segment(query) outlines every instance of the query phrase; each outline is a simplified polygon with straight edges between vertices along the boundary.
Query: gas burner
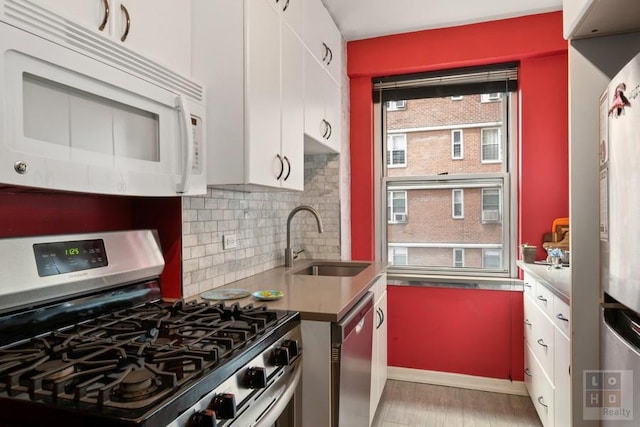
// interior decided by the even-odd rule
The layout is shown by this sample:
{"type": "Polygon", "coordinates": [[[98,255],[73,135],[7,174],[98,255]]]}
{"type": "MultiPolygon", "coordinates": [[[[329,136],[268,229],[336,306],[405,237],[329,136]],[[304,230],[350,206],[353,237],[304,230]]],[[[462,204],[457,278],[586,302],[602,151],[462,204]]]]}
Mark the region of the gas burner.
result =
{"type": "Polygon", "coordinates": [[[152,395],[158,390],[161,385],[161,382],[154,373],[145,368],[140,368],[136,369],[133,369],[126,374],[118,386],[114,389],[112,397],[117,401],[122,402],[138,401],[146,398],[152,395]]]}
{"type": "Polygon", "coordinates": [[[43,380],[48,381],[55,381],[67,377],[75,372],[75,366],[68,362],[57,359],[53,359],[45,362],[35,367],[35,371],[39,373],[44,374],[43,380]]]}

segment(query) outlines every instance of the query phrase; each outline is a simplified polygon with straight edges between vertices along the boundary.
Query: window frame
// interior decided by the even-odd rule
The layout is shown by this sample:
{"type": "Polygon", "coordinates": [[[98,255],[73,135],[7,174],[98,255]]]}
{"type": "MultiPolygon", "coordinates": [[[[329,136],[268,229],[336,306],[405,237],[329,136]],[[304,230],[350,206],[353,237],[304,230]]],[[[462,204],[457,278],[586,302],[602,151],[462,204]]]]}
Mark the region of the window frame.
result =
{"type": "Polygon", "coordinates": [[[502,163],[502,150],[503,141],[501,129],[498,127],[493,126],[491,127],[484,127],[480,129],[481,134],[480,143],[480,158],[482,164],[491,164],[502,163]],[[496,159],[486,160],[484,157],[484,146],[490,144],[485,144],[485,132],[490,130],[497,130],[498,135],[497,136],[498,158],[496,159]]]}
{"type": "MultiPolygon", "coordinates": [[[[401,267],[390,267],[387,272],[390,278],[402,279],[408,277],[427,277],[435,274],[456,278],[473,277],[477,280],[493,280],[497,278],[510,278],[517,277],[516,259],[517,241],[517,188],[518,170],[517,155],[518,133],[517,129],[518,117],[518,93],[513,91],[502,93],[502,117],[501,121],[502,173],[482,174],[483,178],[502,180],[502,236],[501,243],[486,245],[487,249],[496,248],[502,251],[502,268],[495,270],[473,267],[457,268],[444,266],[412,265],[401,267]]],[[[374,126],[381,131],[374,133],[374,143],[376,147],[374,154],[375,163],[374,172],[380,179],[375,181],[375,214],[375,237],[376,259],[386,263],[388,255],[388,248],[394,245],[402,246],[404,242],[387,243],[387,228],[386,205],[387,199],[384,195],[391,184],[400,186],[404,183],[424,179],[434,182],[442,180],[442,176],[399,176],[389,177],[386,173],[386,151],[385,147],[386,125],[386,109],[383,102],[374,102],[374,126]]],[[[477,177],[472,174],[464,175],[447,175],[447,179],[474,182],[477,177]]]]}
{"type": "Polygon", "coordinates": [[[464,159],[464,133],[463,129],[451,129],[451,160],[460,160],[464,159]],[[455,155],[455,146],[456,144],[460,146],[460,154],[457,158],[455,155]],[[455,142],[455,135],[460,134],[459,141],[455,142]]]}
{"type": "Polygon", "coordinates": [[[386,193],[388,198],[387,203],[388,208],[387,215],[388,216],[387,221],[388,224],[403,224],[407,222],[408,201],[407,196],[407,191],[399,190],[391,190],[386,193]],[[404,193],[404,212],[393,212],[393,207],[391,203],[392,200],[396,200],[393,197],[393,193],[404,193]],[[404,215],[405,217],[404,221],[398,221],[394,218],[396,214],[400,215],[404,215]]]}
{"type": "Polygon", "coordinates": [[[460,268],[464,267],[465,253],[465,252],[464,248],[453,248],[453,255],[452,264],[454,268],[460,268]],[[457,256],[457,254],[460,254],[460,261],[458,261],[457,256]],[[459,263],[461,265],[456,265],[459,263]]]}
{"type": "Polygon", "coordinates": [[[388,256],[389,263],[392,265],[399,266],[405,266],[409,265],[408,251],[408,247],[404,246],[392,246],[388,248],[389,255],[388,256]],[[400,256],[404,256],[405,258],[405,263],[403,264],[396,264],[395,262],[396,252],[401,252],[404,251],[404,254],[400,254],[400,256]]]}
{"type": "Polygon", "coordinates": [[[452,189],[451,194],[451,208],[452,206],[451,215],[451,219],[464,219],[464,189],[456,188],[457,189],[452,189]],[[460,194],[460,202],[459,200],[460,208],[460,213],[456,215],[456,194],[460,194]]]}
{"type": "Polygon", "coordinates": [[[402,144],[404,147],[403,149],[399,149],[389,150],[387,141],[387,163],[386,168],[407,168],[407,134],[400,132],[398,133],[392,133],[387,135],[387,138],[402,137],[401,139],[403,139],[402,144]],[[388,163],[393,161],[393,151],[404,151],[404,163],[388,163]]]}
{"type": "Polygon", "coordinates": [[[407,108],[407,100],[398,100],[396,101],[387,101],[387,103],[386,107],[387,111],[399,111],[406,110],[407,108]]]}

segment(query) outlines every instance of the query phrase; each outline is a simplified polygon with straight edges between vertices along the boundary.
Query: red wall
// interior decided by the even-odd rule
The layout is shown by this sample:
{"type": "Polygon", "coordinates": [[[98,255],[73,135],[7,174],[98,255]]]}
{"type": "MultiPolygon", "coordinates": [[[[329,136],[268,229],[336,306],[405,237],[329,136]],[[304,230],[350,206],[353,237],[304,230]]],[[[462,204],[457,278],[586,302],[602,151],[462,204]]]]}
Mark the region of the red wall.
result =
{"type": "Polygon", "coordinates": [[[388,286],[388,365],[505,379],[522,380],[524,367],[523,314],[522,294],[518,292],[504,291],[398,286],[388,286]]]}
{"type": "Polygon", "coordinates": [[[163,296],[174,298],[181,297],[181,201],[180,197],[166,198],[134,198],[45,191],[13,187],[2,187],[0,191],[0,238],[40,235],[94,232],[149,228],[158,230],[165,261],[165,268],[161,277],[163,296]]]}
{"type": "MultiPolygon", "coordinates": [[[[350,42],[347,46],[348,72],[350,78],[352,255],[354,259],[374,259],[373,180],[373,131],[372,78],[376,77],[515,61],[519,61],[518,241],[541,245],[543,233],[549,232],[553,218],[568,216],[568,66],[567,43],[562,36],[562,12],[554,12],[491,22],[395,35],[350,42]]],[[[520,323],[512,332],[505,328],[517,314],[521,319],[522,303],[521,294],[495,291],[432,289],[389,286],[389,365],[505,378],[510,371],[515,379],[522,379],[523,337],[520,323]],[[494,344],[495,352],[491,352],[483,346],[481,352],[468,346],[468,339],[477,344],[482,342],[469,337],[469,330],[494,344]],[[450,323],[443,323],[441,316],[458,317],[450,323]]],[[[545,256],[540,249],[539,257],[545,256]]]]}

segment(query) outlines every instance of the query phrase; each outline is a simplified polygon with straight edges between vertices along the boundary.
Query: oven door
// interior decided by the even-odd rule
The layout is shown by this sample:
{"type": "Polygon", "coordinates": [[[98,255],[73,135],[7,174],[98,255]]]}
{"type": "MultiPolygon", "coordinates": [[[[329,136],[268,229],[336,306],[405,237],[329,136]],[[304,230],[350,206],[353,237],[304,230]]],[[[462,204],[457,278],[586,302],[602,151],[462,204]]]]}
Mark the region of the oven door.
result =
{"type": "MultiPolygon", "coordinates": [[[[69,48],[0,22],[0,117],[0,183],[49,189],[109,194],[157,196],[169,196],[190,191],[191,176],[202,171],[200,147],[195,147],[202,139],[203,112],[194,102],[126,72],[69,48]]],[[[206,182],[199,186],[192,194],[206,192],[206,182]]],[[[78,44],[89,43],[79,39],[78,44]]]]}
{"type": "Polygon", "coordinates": [[[239,427],[302,427],[301,400],[301,385],[300,380],[302,368],[302,357],[299,357],[289,371],[282,371],[279,378],[263,393],[250,402],[248,409],[235,419],[230,426],[239,427]]]}

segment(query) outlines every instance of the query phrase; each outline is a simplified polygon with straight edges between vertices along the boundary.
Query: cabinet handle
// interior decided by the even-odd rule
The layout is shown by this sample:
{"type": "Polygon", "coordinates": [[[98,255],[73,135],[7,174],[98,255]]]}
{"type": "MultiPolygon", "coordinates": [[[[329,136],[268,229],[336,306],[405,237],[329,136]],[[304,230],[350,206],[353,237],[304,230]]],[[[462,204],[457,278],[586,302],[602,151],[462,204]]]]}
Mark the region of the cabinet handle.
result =
{"type": "Polygon", "coordinates": [[[524,320],[525,325],[530,326],[532,325],[530,321],[527,319],[524,320]]]}
{"type": "Polygon", "coordinates": [[[330,139],[330,138],[332,134],[332,126],[330,122],[326,122],[328,126],[328,135],[326,137],[327,140],[330,139]]]}
{"type": "Polygon", "coordinates": [[[291,171],[291,164],[287,156],[285,156],[283,157],[286,162],[288,166],[288,171],[286,175],[283,179],[285,181],[287,180],[290,175],[291,171]]]}
{"type": "Polygon", "coordinates": [[[569,319],[564,317],[562,313],[558,313],[556,316],[557,319],[567,322],[569,322],[569,319]]]}
{"type": "Polygon", "coordinates": [[[329,60],[328,58],[327,65],[328,65],[332,62],[333,56],[333,54],[331,48],[327,47],[329,54],[329,60]]]}
{"type": "Polygon", "coordinates": [[[278,181],[282,177],[284,170],[284,163],[282,157],[279,155],[281,154],[276,154],[276,158],[280,161],[281,168],[279,173],[276,178],[278,181]]]}
{"type": "Polygon", "coordinates": [[[536,297],[538,298],[537,299],[545,303],[547,303],[548,300],[542,296],[540,295],[536,297]]]}
{"type": "Polygon", "coordinates": [[[542,346],[546,349],[548,348],[548,345],[545,344],[542,338],[538,340],[537,339],[537,343],[542,346]]]}
{"type": "Polygon", "coordinates": [[[324,63],[329,54],[329,49],[328,45],[323,42],[322,45],[324,49],[324,53],[322,59],[322,60],[324,63]]]}
{"type": "Polygon", "coordinates": [[[530,377],[532,377],[532,375],[529,370],[529,368],[525,368],[524,372],[525,374],[526,375],[530,377]]]}
{"type": "Polygon", "coordinates": [[[376,313],[378,322],[377,323],[375,328],[377,331],[382,324],[382,319],[379,307],[377,310],[376,308],[376,313]]]}
{"type": "Polygon", "coordinates": [[[532,285],[527,282],[524,282],[524,287],[531,288],[532,288],[532,285]]]}
{"type": "Polygon", "coordinates": [[[104,8],[104,14],[103,19],[99,27],[98,26],[99,31],[103,31],[108,21],[109,15],[110,13],[109,0],[103,0],[104,8]]]}
{"type": "Polygon", "coordinates": [[[126,7],[122,4],[120,6],[123,13],[124,13],[126,21],[126,25],[125,30],[120,40],[123,42],[127,39],[129,33],[130,27],[131,22],[129,13],[126,7]]]}
{"type": "Polygon", "coordinates": [[[544,403],[544,401],[543,396],[539,396],[537,399],[538,403],[543,406],[543,407],[548,408],[548,405],[544,403]]]}
{"type": "Polygon", "coordinates": [[[383,324],[385,320],[385,316],[384,312],[382,308],[380,308],[381,320],[381,325],[383,324]]]}
{"type": "Polygon", "coordinates": [[[329,131],[328,122],[324,119],[322,119],[322,124],[324,128],[322,135],[323,138],[326,138],[329,131]]]}
{"type": "Polygon", "coordinates": [[[287,0],[284,7],[283,6],[283,11],[284,13],[287,9],[289,5],[290,1],[291,0],[287,0]]]}

